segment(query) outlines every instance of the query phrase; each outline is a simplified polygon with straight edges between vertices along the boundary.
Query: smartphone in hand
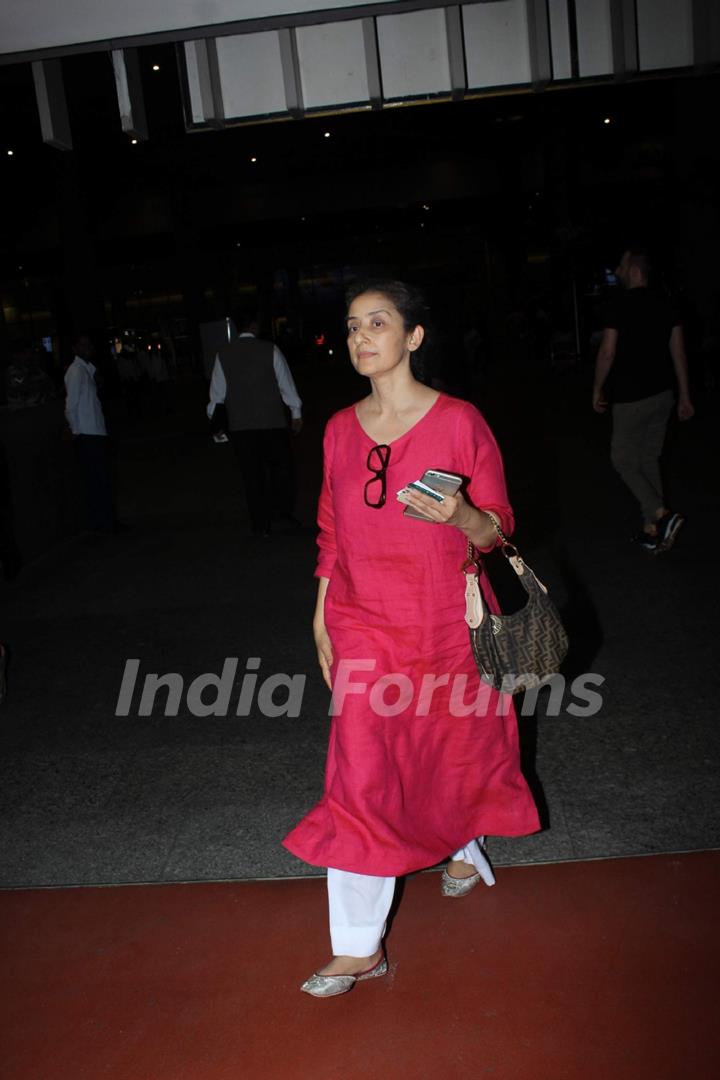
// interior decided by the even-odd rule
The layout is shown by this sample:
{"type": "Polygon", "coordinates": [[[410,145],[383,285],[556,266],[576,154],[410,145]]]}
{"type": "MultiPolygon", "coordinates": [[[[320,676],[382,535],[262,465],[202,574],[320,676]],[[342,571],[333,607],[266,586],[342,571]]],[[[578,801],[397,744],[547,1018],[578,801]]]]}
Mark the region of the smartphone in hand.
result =
{"type": "MultiPolygon", "coordinates": [[[[420,480],[412,482],[397,493],[397,498],[402,504],[407,502],[406,494],[409,489],[418,491],[442,502],[446,495],[455,495],[463,482],[463,478],[457,475],[440,470],[430,469],[425,472],[420,480]]],[[[405,516],[427,521],[433,520],[426,515],[412,507],[406,505],[405,516]]]]}

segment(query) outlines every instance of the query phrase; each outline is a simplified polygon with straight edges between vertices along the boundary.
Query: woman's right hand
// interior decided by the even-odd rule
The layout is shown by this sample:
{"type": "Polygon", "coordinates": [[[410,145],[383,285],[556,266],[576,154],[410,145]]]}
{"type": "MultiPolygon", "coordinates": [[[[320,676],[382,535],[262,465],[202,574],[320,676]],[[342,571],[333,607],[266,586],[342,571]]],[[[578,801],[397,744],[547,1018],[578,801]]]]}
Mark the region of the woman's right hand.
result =
{"type": "Polygon", "coordinates": [[[315,641],[318,653],[318,659],[324,680],[329,689],[332,690],[330,671],[333,663],[333,654],[331,641],[324,624],[315,623],[313,628],[315,641]]]}

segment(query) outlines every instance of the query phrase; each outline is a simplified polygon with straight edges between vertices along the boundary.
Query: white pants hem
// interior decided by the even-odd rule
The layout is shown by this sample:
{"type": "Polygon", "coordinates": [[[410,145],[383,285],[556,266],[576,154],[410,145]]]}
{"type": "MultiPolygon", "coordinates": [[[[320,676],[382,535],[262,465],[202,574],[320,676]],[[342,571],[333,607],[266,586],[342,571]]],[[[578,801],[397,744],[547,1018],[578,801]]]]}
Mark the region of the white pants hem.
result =
{"type": "Polygon", "coordinates": [[[359,874],[328,867],[327,878],[332,954],[337,956],[370,957],[380,948],[395,890],[395,878],[359,874]]]}
{"type": "Polygon", "coordinates": [[[495,886],[496,880],[487,858],[482,849],[485,837],[483,836],[469,842],[465,847],[460,849],[451,856],[452,861],[463,861],[469,865],[473,865],[480,874],[483,881],[487,886],[495,886]]]}

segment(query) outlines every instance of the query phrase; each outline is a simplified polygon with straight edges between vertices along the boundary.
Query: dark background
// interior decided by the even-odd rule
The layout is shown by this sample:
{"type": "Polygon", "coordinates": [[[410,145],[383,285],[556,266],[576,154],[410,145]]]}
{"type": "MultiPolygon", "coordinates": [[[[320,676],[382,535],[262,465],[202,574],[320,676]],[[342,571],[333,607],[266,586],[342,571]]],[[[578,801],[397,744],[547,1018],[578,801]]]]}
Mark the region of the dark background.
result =
{"type": "Polygon", "coordinates": [[[363,381],[352,375],[340,334],[343,284],[368,272],[396,273],[426,286],[435,322],[434,376],[438,384],[476,400],[499,438],[518,524],[517,545],[560,604],[572,643],[567,672],[603,675],[603,708],[595,718],[524,716],[521,725],[523,763],[543,813],[544,832],[521,840],[493,839],[494,862],[539,862],[691,850],[718,845],[718,749],[713,538],[718,529],[718,205],[717,76],[682,76],[245,126],[217,132],[185,133],[174,49],[141,49],[150,139],[134,146],[121,134],[109,56],[84,54],[62,61],[75,149],[67,154],[42,145],[29,66],[0,68],[4,226],[0,232],[1,356],[18,341],[51,335],[59,390],[72,332],[88,327],[96,334],[106,410],[117,454],[118,515],[133,528],[96,546],[80,532],[82,517],[71,441],[63,437],[62,396],[36,408],[0,409],[0,440],[6,446],[14,533],[24,565],[2,589],[0,636],[11,648],[9,691],[3,709],[2,842],[7,853],[1,883],[10,886],[288,876],[308,872],[278,844],[320,794],[327,735],[327,693],[319,674],[310,629],[314,598],[314,514],[320,480],[322,431],[329,414],[364,394],[363,381]],[[697,416],[669,428],[667,463],[669,500],[688,519],[671,553],[654,559],[627,541],[638,528],[637,507],[608,462],[609,420],[590,409],[592,365],[607,277],[628,242],[654,246],[663,281],[683,308],[697,416]],[[289,358],[303,402],[304,430],[293,443],[302,534],[273,536],[261,547],[249,535],[239,470],[231,448],[209,438],[197,325],[227,314],[237,302],[255,302],[289,358]],[[262,656],[262,671],[308,674],[303,713],[298,719],[164,717],[162,700],[149,718],[115,716],[125,659],[139,657],[143,673],[181,672],[187,682],[232,657],[262,656]],[[109,332],[120,328],[173,339],[178,364],[163,396],[147,398],[134,417],[108,380],[109,332]],[[474,325],[479,343],[469,362],[466,334],[474,325]]]}
{"type": "Polygon", "coordinates": [[[644,243],[657,251],[665,280],[681,295],[691,346],[717,318],[720,179],[720,149],[712,131],[720,84],[716,75],[653,79],[413,106],[236,127],[216,132],[186,133],[174,46],[140,49],[150,139],[136,146],[121,132],[109,53],[84,54],[62,60],[75,151],[60,152],[42,144],[29,64],[0,68],[0,123],[4,147],[0,158],[5,210],[0,241],[0,291],[4,316],[0,340],[52,335],[56,364],[66,363],[68,337],[82,326],[102,335],[111,326],[170,332],[190,367],[198,359],[197,323],[226,315],[237,302],[259,301],[268,332],[290,334],[289,351],[311,359],[314,338],[324,332],[326,348],[336,342],[346,281],[376,271],[410,277],[427,287],[443,344],[455,344],[472,323],[478,324],[490,353],[500,355],[526,337],[542,360],[551,345],[588,356],[607,268],[613,268],[627,243],[644,243]]]}

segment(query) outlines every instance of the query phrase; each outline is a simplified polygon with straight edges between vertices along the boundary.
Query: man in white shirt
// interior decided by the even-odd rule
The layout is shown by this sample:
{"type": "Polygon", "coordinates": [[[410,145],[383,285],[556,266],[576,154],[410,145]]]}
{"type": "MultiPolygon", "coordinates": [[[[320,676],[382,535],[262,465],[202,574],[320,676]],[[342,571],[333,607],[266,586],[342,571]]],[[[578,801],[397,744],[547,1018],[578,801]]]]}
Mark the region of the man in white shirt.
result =
{"type": "Polygon", "coordinates": [[[257,316],[253,313],[238,319],[239,336],[221,347],[216,356],[211,377],[208,415],[211,420],[217,405],[224,404],[227,414],[227,433],[236,452],[243,477],[252,533],[269,536],[274,519],[283,518],[292,520],[292,461],[289,442],[286,408],[290,410],[290,428],[296,435],[302,428],[302,405],[285,357],[274,343],[257,338],[258,325],[257,316]]]}
{"type": "Polygon", "coordinates": [[[88,522],[91,529],[98,532],[113,532],[115,528],[112,485],[109,454],[109,444],[102,407],[99,398],[95,379],[96,367],[91,361],[93,346],[89,337],[82,333],[74,342],[74,358],[65,375],[66,399],[65,415],[73,436],[74,448],[82,471],[87,503],[88,522]]]}

